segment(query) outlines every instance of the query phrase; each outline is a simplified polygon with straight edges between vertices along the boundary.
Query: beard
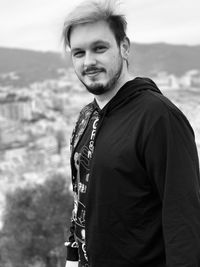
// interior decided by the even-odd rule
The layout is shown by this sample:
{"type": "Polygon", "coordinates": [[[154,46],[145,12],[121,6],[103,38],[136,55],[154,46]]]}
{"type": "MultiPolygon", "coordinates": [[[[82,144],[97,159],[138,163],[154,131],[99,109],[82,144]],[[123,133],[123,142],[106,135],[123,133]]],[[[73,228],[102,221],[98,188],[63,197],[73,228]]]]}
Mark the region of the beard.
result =
{"type": "MultiPolygon", "coordinates": [[[[89,92],[95,95],[100,95],[104,94],[109,91],[114,89],[121,75],[123,66],[123,62],[122,59],[119,63],[118,69],[115,72],[112,76],[108,81],[108,82],[104,84],[103,82],[91,82],[91,84],[89,85],[81,79],[80,80],[89,92]]],[[[105,72],[106,74],[106,70],[102,69],[102,72],[105,72]]],[[[92,70],[92,67],[91,68],[92,70]]]]}

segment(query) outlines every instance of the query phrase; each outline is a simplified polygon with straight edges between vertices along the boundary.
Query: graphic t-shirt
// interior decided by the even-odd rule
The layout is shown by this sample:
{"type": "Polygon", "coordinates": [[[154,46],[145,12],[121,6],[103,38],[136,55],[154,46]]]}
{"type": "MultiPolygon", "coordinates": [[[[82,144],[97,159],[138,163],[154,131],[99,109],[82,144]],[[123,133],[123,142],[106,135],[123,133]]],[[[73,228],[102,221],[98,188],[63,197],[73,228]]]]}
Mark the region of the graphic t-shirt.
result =
{"type": "Polygon", "coordinates": [[[85,219],[86,209],[85,205],[86,195],[89,179],[90,171],[90,167],[92,156],[94,149],[94,141],[96,133],[97,126],[99,119],[99,115],[97,110],[95,110],[92,115],[87,127],[79,143],[76,148],[74,155],[74,165],[76,169],[77,194],[75,194],[74,209],[74,215],[73,213],[75,224],[76,224],[75,233],[76,240],[78,244],[79,258],[80,259],[79,266],[84,267],[88,267],[88,260],[86,252],[85,241],[85,219]]]}

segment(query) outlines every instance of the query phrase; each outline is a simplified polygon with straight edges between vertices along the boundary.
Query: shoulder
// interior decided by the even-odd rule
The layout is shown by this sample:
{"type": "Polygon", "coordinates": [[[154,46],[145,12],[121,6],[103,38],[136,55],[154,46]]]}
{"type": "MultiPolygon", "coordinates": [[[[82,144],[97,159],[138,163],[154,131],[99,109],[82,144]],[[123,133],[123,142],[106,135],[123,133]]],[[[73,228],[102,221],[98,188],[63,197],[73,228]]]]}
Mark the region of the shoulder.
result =
{"type": "Polygon", "coordinates": [[[148,90],[147,91],[143,97],[146,104],[144,108],[144,111],[145,117],[148,121],[152,122],[152,126],[158,122],[162,121],[163,122],[167,125],[171,125],[171,127],[176,128],[178,127],[184,129],[189,129],[193,134],[193,130],[190,124],[190,123],[185,115],[174,103],[162,94],[148,90]]]}
{"type": "Polygon", "coordinates": [[[86,123],[87,125],[87,122],[89,119],[94,109],[94,102],[92,102],[83,107],[79,114],[78,119],[77,118],[75,129],[80,126],[80,123],[82,128],[86,123]]]}
{"type": "Polygon", "coordinates": [[[79,114],[78,118],[76,122],[76,125],[80,123],[82,120],[86,120],[89,119],[94,109],[94,102],[92,102],[88,104],[82,108],[79,114]]]}
{"type": "Polygon", "coordinates": [[[162,94],[149,90],[147,90],[143,95],[143,101],[146,103],[145,108],[148,112],[154,112],[157,114],[167,114],[172,112],[173,113],[181,113],[180,109],[170,100],[162,94]]]}
{"type": "Polygon", "coordinates": [[[82,109],[79,114],[78,119],[76,121],[75,126],[72,132],[71,141],[71,150],[75,146],[78,141],[80,137],[84,131],[90,118],[94,108],[94,102],[92,102],[90,103],[84,107],[82,109]]]}
{"type": "Polygon", "coordinates": [[[148,90],[146,90],[143,94],[142,98],[143,100],[143,106],[145,114],[149,114],[149,116],[152,116],[156,118],[163,117],[176,117],[181,118],[185,120],[187,120],[186,117],[180,109],[169,99],[162,94],[154,91],[148,90]]]}
{"type": "Polygon", "coordinates": [[[94,102],[92,102],[88,104],[81,109],[80,114],[81,115],[86,114],[84,113],[92,112],[94,108],[94,102]]]}

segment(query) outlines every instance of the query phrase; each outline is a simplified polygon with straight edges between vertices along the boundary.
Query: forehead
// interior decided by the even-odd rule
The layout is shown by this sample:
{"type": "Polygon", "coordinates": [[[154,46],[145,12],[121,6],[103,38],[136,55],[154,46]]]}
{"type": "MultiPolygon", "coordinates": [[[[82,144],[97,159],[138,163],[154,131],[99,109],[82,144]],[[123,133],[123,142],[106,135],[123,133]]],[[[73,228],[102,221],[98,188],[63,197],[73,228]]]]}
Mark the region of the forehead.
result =
{"type": "Polygon", "coordinates": [[[71,48],[82,47],[87,46],[100,41],[105,42],[112,44],[116,44],[116,40],[114,34],[110,28],[107,22],[103,21],[97,21],[99,22],[87,23],[81,24],[73,26],[70,35],[70,44],[71,48]]]}

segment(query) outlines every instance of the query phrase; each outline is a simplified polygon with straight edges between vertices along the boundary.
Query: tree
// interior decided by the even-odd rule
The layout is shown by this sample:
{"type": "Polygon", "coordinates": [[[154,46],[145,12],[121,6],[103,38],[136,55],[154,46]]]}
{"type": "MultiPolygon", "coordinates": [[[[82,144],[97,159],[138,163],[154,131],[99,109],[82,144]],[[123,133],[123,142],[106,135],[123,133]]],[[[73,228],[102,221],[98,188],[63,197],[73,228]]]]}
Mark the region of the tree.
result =
{"type": "Polygon", "coordinates": [[[32,188],[19,188],[13,193],[7,195],[6,207],[4,216],[3,227],[1,235],[0,249],[1,253],[0,257],[0,261],[4,262],[4,266],[21,267],[34,266],[37,261],[37,266],[54,267],[60,267],[64,261],[64,254],[65,230],[69,227],[68,223],[70,222],[72,203],[72,196],[65,178],[59,175],[54,175],[53,177],[47,180],[44,184],[31,187],[32,188]]]}

